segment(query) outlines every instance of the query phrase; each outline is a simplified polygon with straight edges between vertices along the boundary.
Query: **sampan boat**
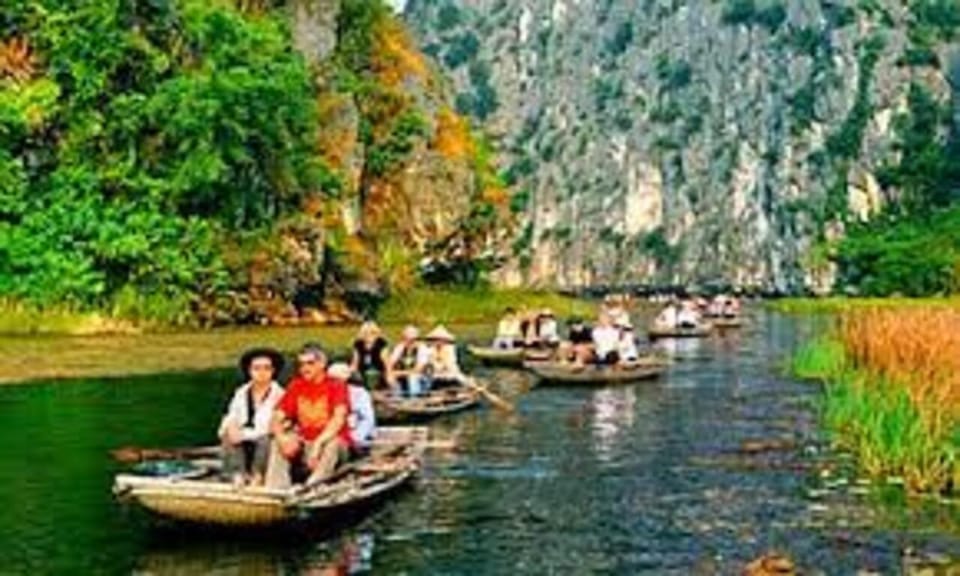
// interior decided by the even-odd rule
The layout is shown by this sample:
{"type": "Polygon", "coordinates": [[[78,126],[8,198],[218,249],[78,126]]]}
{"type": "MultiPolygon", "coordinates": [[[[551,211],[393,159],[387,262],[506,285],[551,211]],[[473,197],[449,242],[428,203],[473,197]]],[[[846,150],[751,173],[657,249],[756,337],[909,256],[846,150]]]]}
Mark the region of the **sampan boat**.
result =
{"type": "Polygon", "coordinates": [[[326,519],[331,521],[375,503],[409,482],[418,472],[427,438],[427,429],[423,427],[381,427],[369,455],[343,466],[329,480],[311,485],[296,485],[287,489],[245,486],[237,487],[221,477],[219,459],[201,455],[205,450],[190,450],[200,456],[173,462],[144,462],[132,472],[117,474],[112,491],[120,501],[134,504],[160,518],[186,524],[227,528],[263,528],[326,519]],[[158,467],[149,464],[177,464],[175,473],[157,474],[158,467]]]}
{"type": "Polygon", "coordinates": [[[703,338],[708,336],[714,331],[714,324],[708,323],[693,328],[687,327],[667,327],[651,325],[648,330],[648,335],[650,339],[665,338],[703,338]]]}
{"type": "Polygon", "coordinates": [[[468,350],[470,354],[485,364],[492,366],[522,367],[526,352],[524,348],[517,347],[508,349],[491,347],[477,346],[468,346],[468,350]]]}
{"type": "Polygon", "coordinates": [[[433,389],[425,394],[411,397],[384,390],[373,392],[374,405],[378,421],[382,422],[423,421],[441,416],[471,409],[479,405],[480,401],[480,394],[476,389],[465,386],[451,386],[433,389]]]}
{"type": "Polygon", "coordinates": [[[652,357],[642,359],[636,363],[626,366],[587,365],[578,367],[571,364],[556,362],[536,362],[527,365],[528,369],[533,373],[545,384],[587,385],[628,384],[658,377],[666,370],[667,362],[661,358],[652,357]]]}
{"type": "Polygon", "coordinates": [[[717,329],[729,329],[740,328],[743,324],[743,319],[739,316],[718,316],[716,317],[708,317],[710,323],[717,329]]]}

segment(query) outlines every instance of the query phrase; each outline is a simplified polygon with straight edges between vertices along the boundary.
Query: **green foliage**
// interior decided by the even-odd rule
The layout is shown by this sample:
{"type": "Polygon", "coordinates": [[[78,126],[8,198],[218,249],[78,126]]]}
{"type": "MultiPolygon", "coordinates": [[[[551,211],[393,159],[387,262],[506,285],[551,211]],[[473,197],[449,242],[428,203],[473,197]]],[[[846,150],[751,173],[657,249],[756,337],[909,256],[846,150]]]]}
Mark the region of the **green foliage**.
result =
{"type": "Polygon", "coordinates": [[[417,111],[410,110],[400,115],[394,119],[386,139],[378,141],[373,138],[372,131],[366,132],[364,142],[367,146],[366,153],[366,169],[369,174],[375,176],[384,176],[401,164],[408,156],[413,149],[417,140],[426,136],[429,132],[429,127],[425,118],[417,111]]]}
{"type": "Polygon", "coordinates": [[[443,56],[444,64],[451,69],[455,69],[468,62],[474,59],[479,50],[480,44],[479,40],[474,33],[468,31],[460,34],[451,39],[449,46],[443,56]]]}
{"type": "Polygon", "coordinates": [[[613,36],[606,41],[604,48],[607,55],[614,58],[624,53],[633,41],[635,36],[634,26],[632,20],[625,20],[619,24],[613,36]]]}
{"type": "Polygon", "coordinates": [[[896,294],[908,296],[924,296],[951,292],[957,289],[957,265],[960,260],[960,207],[926,214],[898,217],[890,215],[851,229],[838,247],[837,260],[840,270],[840,284],[857,288],[861,294],[869,296],[888,296],[896,294]]]}
{"type": "Polygon", "coordinates": [[[861,148],[863,135],[872,113],[871,97],[872,85],[875,68],[885,44],[883,37],[879,35],[873,35],[860,48],[859,60],[860,72],[857,82],[857,91],[854,104],[839,130],[829,136],[826,142],[826,149],[830,157],[834,159],[853,159],[859,154],[861,148]]]}
{"type": "Polygon", "coordinates": [[[656,66],[656,70],[657,76],[661,83],[662,89],[667,92],[684,88],[689,85],[692,79],[693,72],[692,67],[688,62],[681,60],[673,61],[665,54],[660,54],[657,59],[656,66]]]}
{"type": "Polygon", "coordinates": [[[786,7],[778,0],[765,1],[749,0],[726,0],[723,13],[722,20],[725,24],[730,25],[762,26],[772,33],[776,32],[787,19],[786,7]]]}
{"type": "Polygon", "coordinates": [[[960,169],[960,159],[954,159],[943,142],[941,133],[946,122],[950,120],[949,110],[944,109],[923,85],[913,82],[908,93],[908,111],[895,120],[896,148],[900,153],[900,160],[896,166],[888,167],[881,174],[884,185],[899,187],[903,194],[902,210],[910,212],[946,205],[953,199],[960,169]]]}
{"type": "Polygon", "coordinates": [[[230,279],[220,256],[220,245],[228,235],[266,226],[312,191],[337,182],[311,155],[316,126],[311,79],[304,62],[292,50],[282,18],[267,14],[251,20],[229,7],[198,0],[148,4],[93,0],[78,7],[68,2],[47,2],[41,11],[35,3],[5,8],[14,33],[29,38],[45,61],[43,75],[22,84],[0,80],[0,294],[44,305],[67,302],[83,307],[103,307],[115,302],[128,309],[134,291],[145,304],[138,308],[146,315],[180,319],[196,300],[227,289],[230,279]]]}
{"type": "Polygon", "coordinates": [[[832,338],[821,338],[806,343],[799,348],[790,361],[789,371],[793,376],[804,379],[819,380],[827,380],[841,373],[846,365],[846,355],[842,343],[832,338]]]}

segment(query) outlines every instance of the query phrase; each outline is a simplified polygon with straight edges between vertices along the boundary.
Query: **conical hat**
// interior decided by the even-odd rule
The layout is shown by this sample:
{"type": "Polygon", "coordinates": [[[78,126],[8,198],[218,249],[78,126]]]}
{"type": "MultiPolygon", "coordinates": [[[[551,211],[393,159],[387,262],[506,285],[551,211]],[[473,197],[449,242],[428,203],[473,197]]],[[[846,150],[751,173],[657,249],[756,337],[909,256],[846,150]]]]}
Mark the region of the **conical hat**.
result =
{"type": "Polygon", "coordinates": [[[440,341],[455,342],[456,339],[454,335],[442,325],[439,325],[430,332],[425,337],[426,340],[435,340],[440,341]]]}

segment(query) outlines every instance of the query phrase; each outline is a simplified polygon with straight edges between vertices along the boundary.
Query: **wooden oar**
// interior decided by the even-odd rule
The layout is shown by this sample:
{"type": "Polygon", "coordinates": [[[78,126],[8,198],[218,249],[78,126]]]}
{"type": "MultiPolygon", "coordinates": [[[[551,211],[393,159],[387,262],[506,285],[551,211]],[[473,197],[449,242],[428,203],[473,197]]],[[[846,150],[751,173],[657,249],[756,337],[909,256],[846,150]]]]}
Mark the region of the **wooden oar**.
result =
{"type": "Polygon", "coordinates": [[[109,453],[118,462],[130,464],[154,460],[175,460],[206,457],[218,457],[220,453],[220,448],[216,446],[160,449],[145,448],[128,446],[113,450],[109,453]]]}
{"type": "Polygon", "coordinates": [[[474,390],[491,402],[496,407],[508,412],[515,412],[515,406],[501,397],[495,394],[485,387],[477,383],[474,378],[465,378],[463,381],[466,386],[474,390]]]}

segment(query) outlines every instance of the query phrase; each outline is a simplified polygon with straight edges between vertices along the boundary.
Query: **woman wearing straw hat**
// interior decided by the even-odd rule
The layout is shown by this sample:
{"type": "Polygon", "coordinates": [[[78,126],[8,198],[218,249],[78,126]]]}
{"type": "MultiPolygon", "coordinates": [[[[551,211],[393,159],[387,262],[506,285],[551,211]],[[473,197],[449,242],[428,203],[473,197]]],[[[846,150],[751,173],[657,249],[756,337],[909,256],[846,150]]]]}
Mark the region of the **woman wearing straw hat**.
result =
{"type": "Polygon", "coordinates": [[[457,384],[463,384],[467,379],[459,366],[456,347],[456,338],[444,325],[439,325],[425,336],[428,352],[426,365],[430,380],[431,386],[457,384]]]}
{"type": "Polygon", "coordinates": [[[222,443],[223,471],[238,485],[248,484],[262,485],[267,466],[270,444],[270,427],[275,407],[285,391],[274,381],[284,365],[284,358],[278,351],[268,348],[256,348],[243,353],[239,363],[246,382],[236,390],[220,425],[218,433],[222,443]]]}

